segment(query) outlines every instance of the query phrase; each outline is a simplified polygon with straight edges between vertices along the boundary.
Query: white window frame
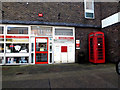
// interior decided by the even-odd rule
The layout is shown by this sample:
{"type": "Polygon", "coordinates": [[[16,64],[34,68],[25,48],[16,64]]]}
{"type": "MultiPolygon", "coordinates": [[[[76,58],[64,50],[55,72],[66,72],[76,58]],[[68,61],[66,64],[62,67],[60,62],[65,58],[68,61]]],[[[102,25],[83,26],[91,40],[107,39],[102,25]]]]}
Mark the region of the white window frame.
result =
{"type": "Polygon", "coordinates": [[[4,41],[2,42],[0,42],[2,44],[4,44],[4,52],[2,53],[0,53],[0,56],[3,57],[4,60],[0,65],[4,65],[5,61],[5,32],[6,34],[5,29],[5,25],[0,24],[2,25],[0,25],[2,27],[4,27],[4,31],[2,35],[1,33],[0,35],[4,36],[4,41]]]}
{"type": "Polygon", "coordinates": [[[94,8],[94,0],[92,0],[92,9],[88,9],[86,8],[87,6],[86,7],[87,0],[84,0],[84,10],[85,18],[88,19],[95,19],[94,8]],[[93,13],[93,18],[91,17],[87,17],[86,14],[87,13],[93,13]]]}

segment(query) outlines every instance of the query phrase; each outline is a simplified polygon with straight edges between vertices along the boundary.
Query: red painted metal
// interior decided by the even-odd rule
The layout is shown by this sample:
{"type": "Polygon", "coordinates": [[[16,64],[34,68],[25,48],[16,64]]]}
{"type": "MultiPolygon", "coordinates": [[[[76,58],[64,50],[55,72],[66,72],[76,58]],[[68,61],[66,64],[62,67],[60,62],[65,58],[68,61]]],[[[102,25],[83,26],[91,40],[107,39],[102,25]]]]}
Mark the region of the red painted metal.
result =
{"type": "Polygon", "coordinates": [[[29,36],[6,36],[6,38],[29,38],[29,36]]]}
{"type": "Polygon", "coordinates": [[[104,33],[102,32],[92,32],[88,35],[89,47],[89,62],[96,63],[105,63],[105,46],[104,33]]]}
{"type": "Polygon", "coordinates": [[[35,37],[35,64],[48,64],[48,37],[35,37]],[[42,39],[47,39],[47,51],[36,51],[36,40],[37,38],[42,39]],[[36,62],[36,54],[39,53],[47,53],[47,62],[36,62]]]}
{"type": "Polygon", "coordinates": [[[67,46],[61,46],[61,52],[67,52],[67,46]]]}

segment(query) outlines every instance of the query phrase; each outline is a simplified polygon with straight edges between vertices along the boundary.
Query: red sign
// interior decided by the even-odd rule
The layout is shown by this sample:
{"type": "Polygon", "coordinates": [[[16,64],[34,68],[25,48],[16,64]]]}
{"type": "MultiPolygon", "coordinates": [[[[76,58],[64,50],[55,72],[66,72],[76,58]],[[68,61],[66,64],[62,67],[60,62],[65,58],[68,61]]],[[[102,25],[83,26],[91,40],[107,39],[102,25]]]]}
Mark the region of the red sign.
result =
{"type": "Polygon", "coordinates": [[[61,52],[67,52],[67,46],[61,46],[61,52]]]}
{"type": "Polygon", "coordinates": [[[39,17],[43,17],[43,14],[41,13],[38,14],[39,17]]]}
{"type": "Polygon", "coordinates": [[[4,36],[0,36],[0,38],[4,38],[4,36]]]}
{"type": "Polygon", "coordinates": [[[80,49],[80,40],[76,40],[76,49],[80,49]]]}
{"type": "Polygon", "coordinates": [[[6,36],[6,38],[29,38],[29,36],[6,36]]]}
{"type": "Polygon", "coordinates": [[[73,39],[74,39],[74,37],[59,37],[59,39],[70,39],[68,40],[73,39]]]}

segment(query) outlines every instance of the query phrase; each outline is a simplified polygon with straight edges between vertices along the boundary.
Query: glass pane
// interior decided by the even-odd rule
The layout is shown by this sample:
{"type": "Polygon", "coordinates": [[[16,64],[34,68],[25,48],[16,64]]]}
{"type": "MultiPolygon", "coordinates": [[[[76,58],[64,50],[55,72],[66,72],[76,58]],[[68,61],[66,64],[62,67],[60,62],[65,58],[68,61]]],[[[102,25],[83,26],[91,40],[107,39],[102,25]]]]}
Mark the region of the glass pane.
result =
{"type": "Polygon", "coordinates": [[[6,44],[6,53],[28,53],[29,51],[29,44],[6,44]]]}
{"type": "Polygon", "coordinates": [[[47,62],[47,53],[37,53],[36,56],[36,62],[47,62]]]}
{"type": "Polygon", "coordinates": [[[18,63],[28,63],[29,58],[27,57],[6,57],[6,63],[15,63],[13,64],[18,63]]]}
{"type": "Polygon", "coordinates": [[[0,34],[4,34],[4,27],[0,27],[0,34]]]}
{"type": "Polygon", "coordinates": [[[4,40],[4,38],[0,38],[0,42],[3,42],[4,40]]]}
{"type": "Polygon", "coordinates": [[[60,35],[69,36],[73,36],[73,29],[55,29],[55,35],[60,35]]]}
{"type": "Polygon", "coordinates": [[[7,30],[7,34],[28,34],[28,27],[8,27],[7,30]]]}
{"type": "Polygon", "coordinates": [[[0,63],[1,65],[4,59],[3,57],[0,57],[0,63]]]}
{"type": "Polygon", "coordinates": [[[0,44],[0,53],[4,53],[4,44],[0,44]]]}
{"type": "Polygon", "coordinates": [[[93,17],[94,13],[90,13],[86,12],[86,17],[90,18],[94,18],[94,15],[93,17]]]}
{"type": "Polygon", "coordinates": [[[31,57],[31,63],[33,63],[34,59],[34,54],[32,52],[31,57]]]}
{"type": "Polygon", "coordinates": [[[47,51],[47,39],[36,39],[36,51],[47,51]]]}
{"type": "Polygon", "coordinates": [[[31,51],[34,51],[34,43],[31,43],[31,51]]]}
{"type": "Polygon", "coordinates": [[[50,53],[50,63],[52,63],[52,53],[50,53]]]}
{"type": "Polygon", "coordinates": [[[52,36],[52,28],[50,27],[44,27],[36,26],[32,26],[32,28],[31,35],[44,36],[52,36]]]}
{"type": "Polygon", "coordinates": [[[50,51],[52,51],[52,45],[50,45],[50,51]]]}
{"type": "Polygon", "coordinates": [[[92,6],[92,2],[88,1],[87,3],[86,1],[86,9],[88,9],[92,10],[93,9],[92,6]]]}

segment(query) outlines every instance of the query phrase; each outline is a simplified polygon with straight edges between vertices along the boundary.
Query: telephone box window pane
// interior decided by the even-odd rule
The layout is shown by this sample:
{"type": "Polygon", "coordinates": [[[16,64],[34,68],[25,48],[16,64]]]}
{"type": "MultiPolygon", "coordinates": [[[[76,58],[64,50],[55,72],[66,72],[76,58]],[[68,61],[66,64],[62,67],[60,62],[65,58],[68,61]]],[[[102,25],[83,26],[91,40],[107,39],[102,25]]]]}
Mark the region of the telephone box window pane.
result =
{"type": "Polygon", "coordinates": [[[37,53],[36,56],[36,62],[47,62],[47,53],[37,53]]]}
{"type": "Polygon", "coordinates": [[[59,35],[68,36],[73,36],[73,29],[55,29],[55,35],[59,35]]]}
{"type": "Polygon", "coordinates": [[[4,53],[4,44],[0,44],[0,53],[4,53]]]}
{"type": "Polygon", "coordinates": [[[0,27],[0,34],[4,34],[4,27],[0,27]]]}
{"type": "Polygon", "coordinates": [[[7,34],[28,34],[28,27],[8,27],[7,30],[7,34]]]}

